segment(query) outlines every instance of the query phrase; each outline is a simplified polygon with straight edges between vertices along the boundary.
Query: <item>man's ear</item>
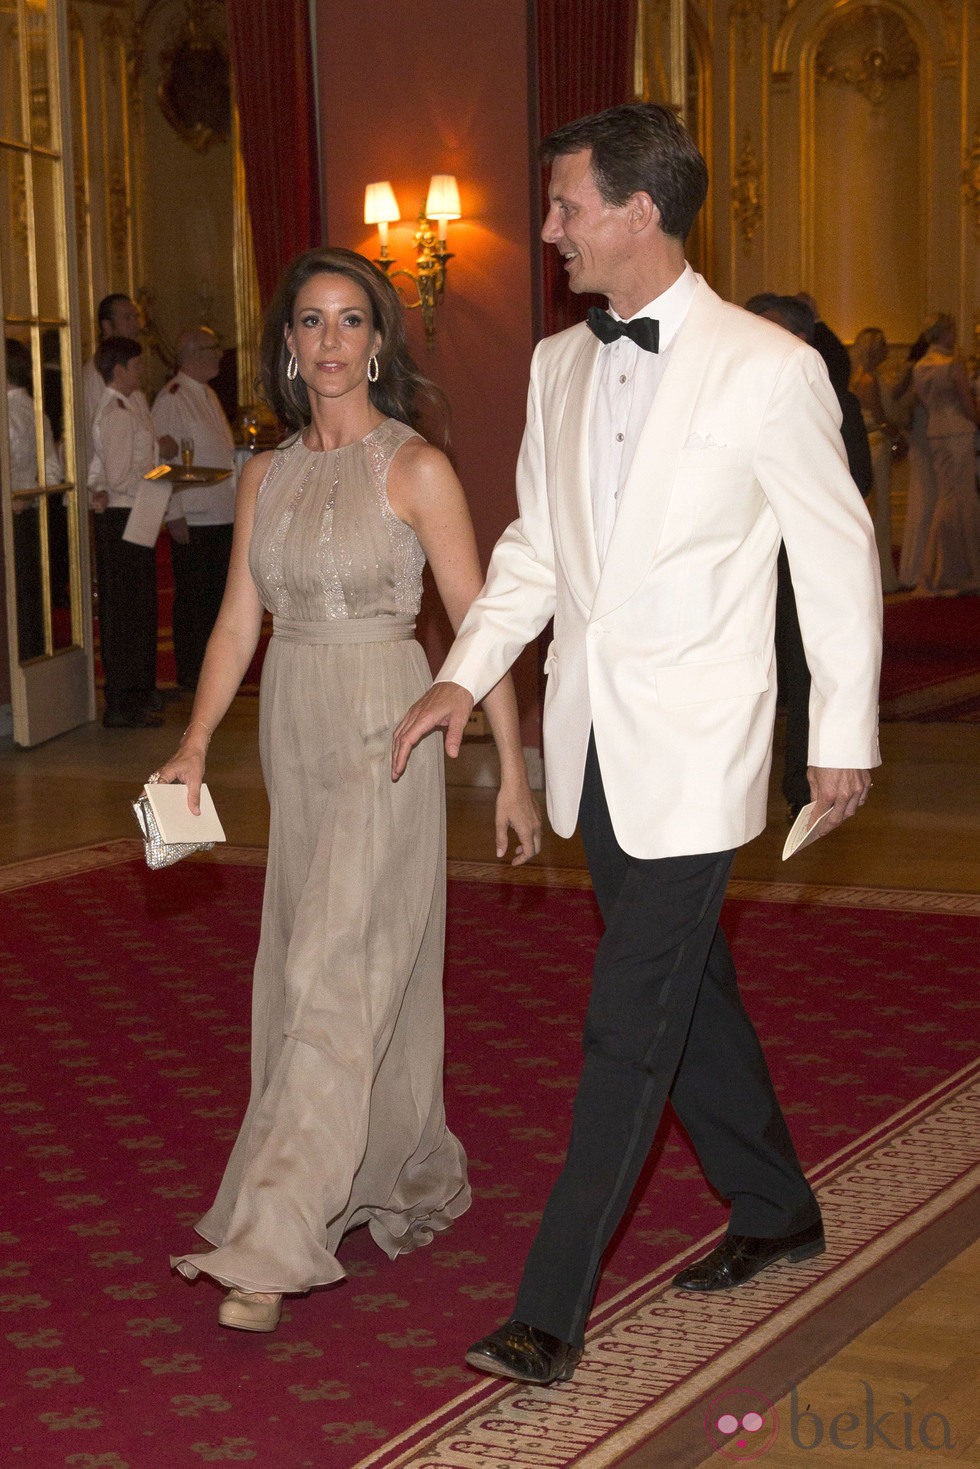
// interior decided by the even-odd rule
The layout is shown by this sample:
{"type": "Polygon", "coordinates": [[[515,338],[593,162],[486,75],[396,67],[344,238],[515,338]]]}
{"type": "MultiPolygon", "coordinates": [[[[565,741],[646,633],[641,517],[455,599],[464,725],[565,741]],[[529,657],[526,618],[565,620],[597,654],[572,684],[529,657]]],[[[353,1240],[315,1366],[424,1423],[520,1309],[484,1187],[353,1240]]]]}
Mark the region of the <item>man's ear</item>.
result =
{"type": "Polygon", "coordinates": [[[627,219],[630,227],[633,231],[638,233],[646,229],[659,226],[661,217],[659,209],[647,191],[640,190],[631,195],[627,207],[627,219]]]}

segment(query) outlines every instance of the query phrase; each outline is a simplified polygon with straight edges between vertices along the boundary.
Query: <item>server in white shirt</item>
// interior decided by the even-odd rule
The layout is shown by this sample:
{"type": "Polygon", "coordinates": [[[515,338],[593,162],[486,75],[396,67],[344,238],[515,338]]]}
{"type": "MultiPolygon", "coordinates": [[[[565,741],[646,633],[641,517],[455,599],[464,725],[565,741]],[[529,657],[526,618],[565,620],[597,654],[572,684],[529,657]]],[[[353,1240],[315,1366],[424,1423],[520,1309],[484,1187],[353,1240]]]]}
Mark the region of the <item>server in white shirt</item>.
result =
{"type": "Polygon", "coordinates": [[[605,1252],[631,1197],[669,1098],[711,1183],[732,1209],[723,1242],[675,1279],[685,1291],[728,1291],[778,1262],[800,1262],[825,1248],[820,1209],[797,1159],[755,1032],[740,1000],[734,967],[718,918],[735,850],[765,827],[775,701],[773,638],[777,550],[785,540],[811,676],[809,784],[826,829],[838,826],[865,802],[878,753],[877,712],[881,597],[872,527],[846,467],[839,406],[820,355],[788,332],[720,300],[684,261],[684,240],[707,193],[707,169],[691,138],[667,107],[629,103],[563,127],[543,144],[551,175],[543,239],[561,253],[572,291],[606,295],[610,309],[539,344],[532,361],[527,426],[517,472],[518,518],[498,541],[483,590],[468,611],[434,686],[394,731],[393,772],[397,777],[417,740],[444,727],[448,754],[457,754],[469,710],[553,616],[554,638],[545,664],[544,743],[549,816],[560,836],[580,828],[605,929],[596,957],[568,1153],[532,1244],[510,1320],[470,1347],[466,1360],[479,1370],[540,1385],[572,1377],[605,1252]]]}
{"type": "Polygon", "coordinates": [[[89,498],[94,517],[99,600],[100,651],[105,677],[105,707],[102,725],[108,728],[154,727],[161,722],[154,705],[157,641],[156,549],[124,541],[123,534],[141,480],[158,460],[158,446],[145,397],[141,390],[142,364],[140,344],[127,337],[109,337],[97,349],[94,360],[104,385],[92,425],[92,456],[89,469],[89,498]]]}
{"type": "MultiPolygon", "coordinates": [[[[14,559],[19,657],[22,662],[44,653],[43,578],[40,542],[41,499],[12,496],[14,543],[14,559]]],[[[11,490],[16,491],[33,489],[43,483],[39,474],[38,449],[31,354],[26,345],[17,339],[6,338],[8,431],[10,456],[11,490]]],[[[62,464],[46,412],[42,420],[43,429],[44,485],[58,484],[63,478],[62,464]]]]}
{"type": "Polygon", "coordinates": [[[232,434],[221,404],[209,384],[219,372],[223,349],[214,331],[202,325],[183,331],[177,343],[178,372],[158,393],[152,408],[153,423],[160,439],[192,440],[195,465],[228,469],[228,477],[211,485],[184,489],[174,496],[187,527],[186,540],[171,526],[171,555],[175,587],[173,635],[178,685],[187,690],[195,689],[208,640],[221,604],[231,550],[236,492],[235,452],[232,434]]]}
{"type": "MultiPolygon", "coordinates": [[[[126,293],[111,293],[100,301],[97,314],[98,346],[112,337],[124,337],[138,343],[141,335],[142,323],[139,309],[126,293]]],[[[94,355],[83,366],[82,378],[85,406],[85,417],[90,453],[92,446],[91,435],[96,412],[102,400],[105,384],[98,370],[94,355]]]]}

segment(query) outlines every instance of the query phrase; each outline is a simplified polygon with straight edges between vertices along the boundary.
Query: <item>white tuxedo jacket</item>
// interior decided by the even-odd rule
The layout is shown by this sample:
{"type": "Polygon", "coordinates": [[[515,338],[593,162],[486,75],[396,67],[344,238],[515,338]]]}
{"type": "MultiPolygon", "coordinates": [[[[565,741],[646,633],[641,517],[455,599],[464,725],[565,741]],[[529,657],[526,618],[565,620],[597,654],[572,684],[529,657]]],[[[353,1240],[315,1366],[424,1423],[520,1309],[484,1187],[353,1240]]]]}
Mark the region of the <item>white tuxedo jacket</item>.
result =
{"type": "Polygon", "coordinates": [[[483,590],[469,611],[437,679],[455,681],[481,699],[553,615],[554,636],[545,664],[544,746],[548,813],[556,832],[568,837],[576,826],[590,727],[593,731],[616,839],[626,851],[643,859],[722,850],[747,842],[765,826],[776,690],[773,640],[777,553],[781,537],[786,544],[811,676],[809,762],[826,767],[869,768],[878,764],[877,713],[881,615],[879,568],[870,518],[845,465],[838,404],[819,354],[786,331],[725,302],[699,279],[623,488],[611,543],[602,568],[597,557],[589,478],[589,420],[593,375],[601,344],[583,323],[540,343],[532,361],[527,423],[517,471],[518,516],[495,547],[483,590]]]}

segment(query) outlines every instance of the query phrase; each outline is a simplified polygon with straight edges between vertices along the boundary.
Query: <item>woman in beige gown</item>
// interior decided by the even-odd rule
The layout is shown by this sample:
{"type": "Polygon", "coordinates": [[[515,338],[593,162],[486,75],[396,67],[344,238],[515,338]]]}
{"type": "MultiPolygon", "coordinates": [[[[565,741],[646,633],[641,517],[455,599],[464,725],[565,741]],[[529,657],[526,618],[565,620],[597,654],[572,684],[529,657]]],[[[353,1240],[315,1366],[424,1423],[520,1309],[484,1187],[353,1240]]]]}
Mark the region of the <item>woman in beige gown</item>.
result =
{"type": "Polygon", "coordinates": [[[940,313],[924,332],[929,348],[913,369],[914,391],[926,414],[926,429],[937,494],[923,556],[923,567],[919,591],[947,595],[980,592],[980,502],[977,495],[975,444],[978,412],[965,363],[956,354],[956,321],[949,313],[940,313]]]}
{"type": "MultiPolygon", "coordinates": [[[[190,807],[196,810],[209,738],[234,696],[257,643],[264,607],[275,618],[260,685],[260,753],[271,806],[269,857],[254,983],[251,1099],[213,1206],[196,1227],[214,1250],[177,1256],[171,1263],[189,1279],[204,1271],[230,1290],[218,1310],[222,1325],[265,1332],[278,1325],[282,1296],[338,1281],[344,1273],[334,1254],[345,1231],[363,1223],[390,1258],[427,1243],[470,1205],[464,1151],[446,1126],[442,1092],[442,970],[445,899],[444,797],[441,742],[431,741],[409,780],[391,781],[391,730],[431,680],[425,656],[413,634],[426,558],[454,627],[483,582],[462,489],[445,457],[410,427],[416,397],[427,389],[405,349],[402,306],[389,282],[371,263],[347,250],[310,251],[291,265],[267,316],[262,377],[273,408],[299,430],[278,449],[251,459],[241,476],[231,568],[222,609],[210,640],[190,723],[176,755],[156,773],[161,780],[187,782],[190,807]]],[[[506,679],[484,701],[502,761],[495,844],[503,857],[512,826],[520,863],[540,848],[540,818],[528,788],[512,685],[506,679]]]]}

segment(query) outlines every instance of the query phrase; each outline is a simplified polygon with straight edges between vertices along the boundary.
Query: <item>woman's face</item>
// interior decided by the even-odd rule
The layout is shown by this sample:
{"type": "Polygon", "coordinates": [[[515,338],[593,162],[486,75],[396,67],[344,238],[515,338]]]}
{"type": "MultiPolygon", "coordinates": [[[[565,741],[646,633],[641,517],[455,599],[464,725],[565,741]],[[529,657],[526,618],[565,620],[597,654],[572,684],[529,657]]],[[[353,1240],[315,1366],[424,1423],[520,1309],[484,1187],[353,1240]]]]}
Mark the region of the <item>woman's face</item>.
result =
{"type": "Polygon", "coordinates": [[[311,278],[300,288],[294,303],[292,324],[285,332],[286,345],[297,358],[299,373],[311,394],[326,399],[340,398],[351,392],[366,391],[368,362],[380,349],[382,337],[373,327],[370,301],[362,287],[344,274],[322,271],[311,278]]]}

